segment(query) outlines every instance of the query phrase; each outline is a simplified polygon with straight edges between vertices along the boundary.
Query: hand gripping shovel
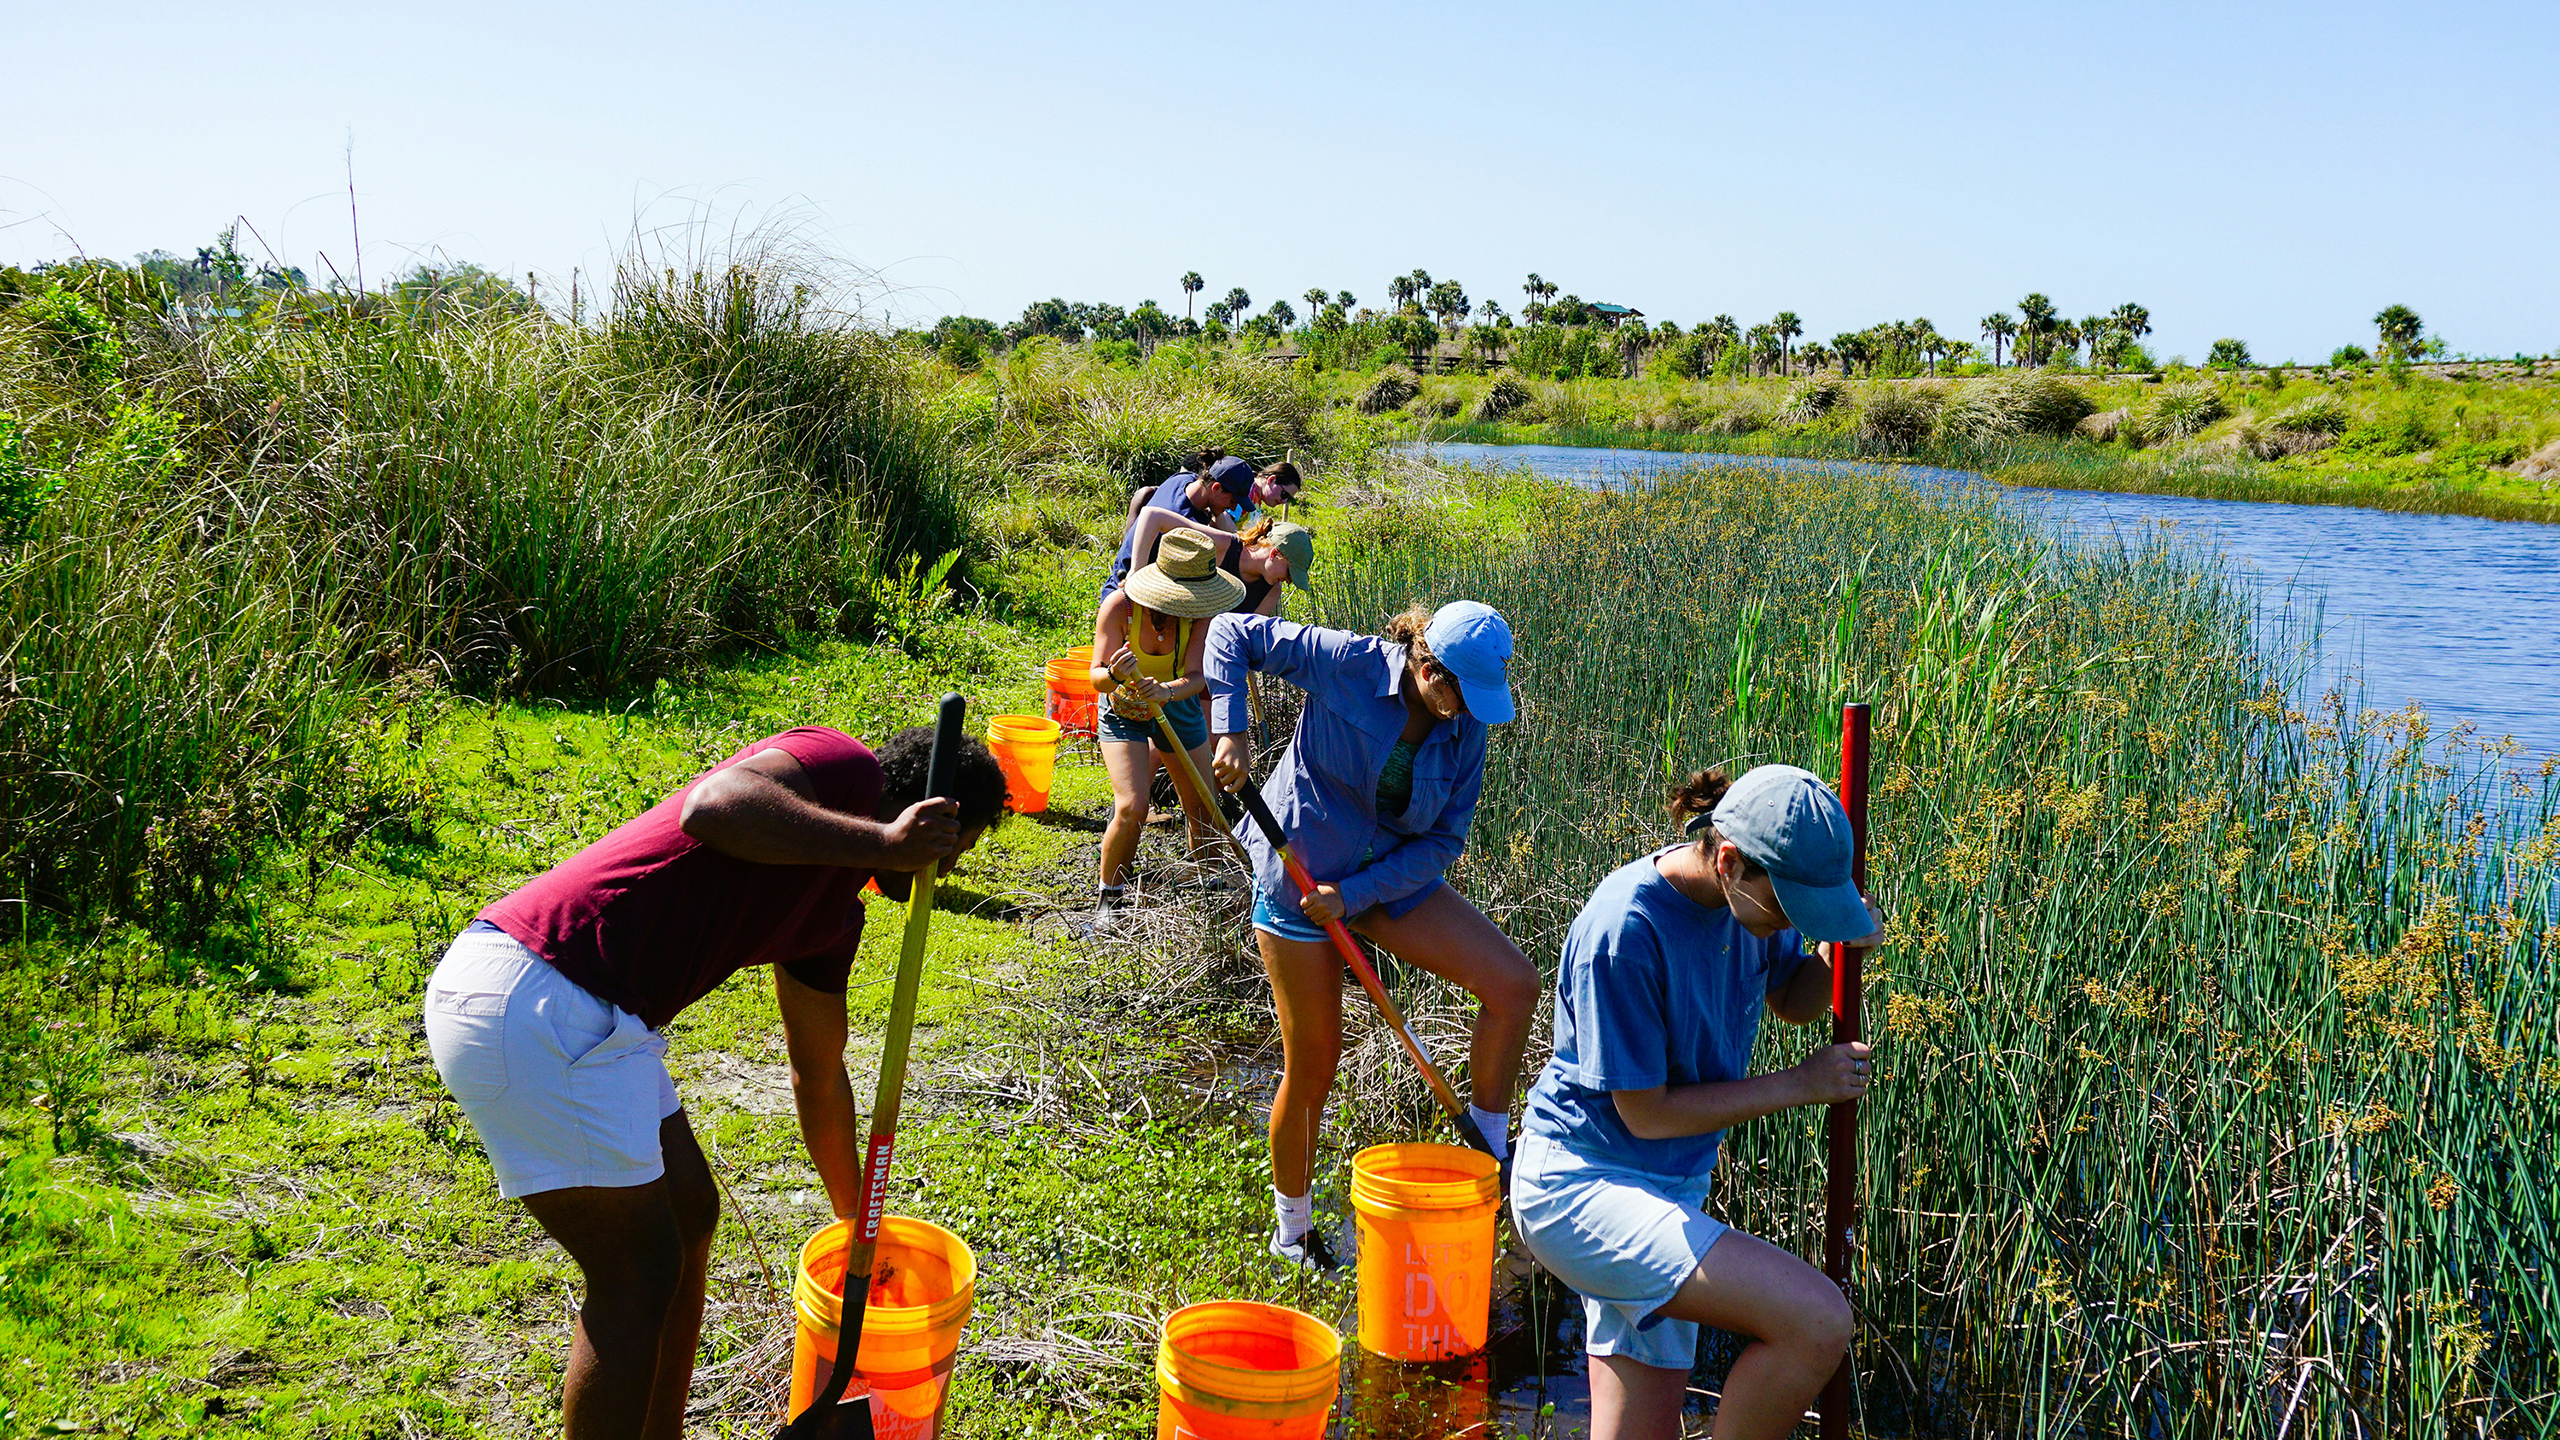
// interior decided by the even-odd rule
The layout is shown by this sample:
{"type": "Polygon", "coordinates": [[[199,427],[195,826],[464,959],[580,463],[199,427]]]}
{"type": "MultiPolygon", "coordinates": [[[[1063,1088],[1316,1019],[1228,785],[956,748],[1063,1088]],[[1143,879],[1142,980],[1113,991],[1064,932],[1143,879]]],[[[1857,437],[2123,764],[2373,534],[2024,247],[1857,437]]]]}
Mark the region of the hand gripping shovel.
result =
{"type": "MultiPolygon", "coordinates": [[[[1340,920],[1327,920],[1324,927],[1374,1007],[1395,1032],[1408,1055],[1420,1069],[1431,1092],[1448,1115],[1461,1140],[1476,1150],[1492,1157],[1493,1149],[1447,1080],[1423,1050],[1356,941],[1340,920]]],[[[1288,837],[1258,790],[1248,782],[1238,793],[1252,817],[1281,859],[1292,883],[1305,895],[1315,892],[1316,882],[1289,847],[1288,837]]],[[[1180,763],[1191,765],[1186,753],[1180,763]]]]}
{"type": "MultiPolygon", "coordinates": [[[[1847,1293],[1856,1213],[1857,1101],[1830,1104],[1827,1116],[1828,1172],[1825,1226],[1825,1274],[1847,1293]]],[[[1869,707],[1861,702],[1843,705],[1839,796],[1850,821],[1853,843],[1853,881],[1863,894],[1866,880],[1869,707]]],[[[1834,945],[1833,1044],[1862,1040],[1862,949],[1834,945]]],[[[1851,1358],[1847,1354],[1821,1393],[1819,1404],[1823,1440],[1849,1440],[1851,1401],[1851,1358]]]]}
{"type": "MultiPolygon", "coordinates": [[[[855,1373],[885,1198],[885,1184],[895,1136],[929,930],[938,865],[928,865],[912,876],[907,919],[880,1064],[870,1134],[844,1276],[836,1352],[827,1381],[809,1407],[782,1427],[776,1440],[869,1440],[875,1433],[869,1400],[847,1407],[840,1403],[855,1373]]],[[[942,697],[929,765],[927,795],[946,799],[953,789],[966,701],[956,693],[942,697]]]]}

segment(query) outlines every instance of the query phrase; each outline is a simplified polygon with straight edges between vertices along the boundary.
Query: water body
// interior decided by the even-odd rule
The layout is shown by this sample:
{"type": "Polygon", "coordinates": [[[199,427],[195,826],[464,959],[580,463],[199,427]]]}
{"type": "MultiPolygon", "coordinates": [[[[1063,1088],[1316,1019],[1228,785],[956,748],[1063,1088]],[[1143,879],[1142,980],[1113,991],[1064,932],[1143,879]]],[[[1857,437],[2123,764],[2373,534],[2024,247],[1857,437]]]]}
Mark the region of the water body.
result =
{"type": "MultiPolygon", "coordinates": [[[[2439,733],[2471,720],[2485,739],[2511,735],[2526,747],[2521,763],[2560,751],[2560,526],[2339,507],[1998,487],[2002,499],[2060,538],[2096,541],[2157,526],[2220,552],[2228,566],[2258,584],[2272,619],[2286,607],[2320,619],[2320,650],[2310,689],[2317,693],[2341,667],[2354,669],[2369,707],[2396,708],[2413,699],[2426,707],[2439,733]]],[[[1602,487],[1699,462],[1785,470],[1890,470],[1924,484],[1987,486],[1979,474],[1922,466],[1864,466],[1834,461],[1532,445],[1440,444],[1426,451],[1439,460],[1526,468],[1577,484],[1602,487]]]]}

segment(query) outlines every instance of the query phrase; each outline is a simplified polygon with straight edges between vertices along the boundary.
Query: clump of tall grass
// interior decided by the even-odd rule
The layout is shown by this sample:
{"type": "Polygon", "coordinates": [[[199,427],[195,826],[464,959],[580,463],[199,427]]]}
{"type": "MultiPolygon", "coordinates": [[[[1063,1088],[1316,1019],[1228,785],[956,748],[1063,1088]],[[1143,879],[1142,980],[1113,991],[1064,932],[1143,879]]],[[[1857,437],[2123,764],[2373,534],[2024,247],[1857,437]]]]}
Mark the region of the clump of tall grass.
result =
{"type": "Polygon", "coordinates": [[[1420,391],[1419,378],[1410,370],[1398,365],[1389,365],[1381,369],[1361,391],[1356,401],[1357,407],[1364,414],[1381,414],[1404,408],[1420,391]]]}
{"type": "Polygon", "coordinates": [[[1941,385],[1919,382],[1902,384],[1884,383],[1870,384],[1858,399],[1858,435],[1861,444],[1876,450],[1898,454],[1916,452],[1932,434],[1945,401],[1945,389],[1941,385]]]}
{"type": "Polygon", "coordinates": [[[1479,423],[1491,423],[1503,420],[1533,403],[1534,396],[1527,386],[1507,372],[1495,377],[1477,398],[1468,418],[1479,423]]]}
{"type": "Polygon", "coordinates": [[[1941,415],[1940,435],[1959,442],[1986,444],[2027,436],[2061,437],[2070,434],[2080,421],[2097,408],[2080,387],[2037,370],[1971,378],[1957,382],[1941,415]]]}
{"type": "Polygon", "coordinates": [[[2145,409],[2142,417],[2145,429],[2154,436],[2171,440],[2191,438],[2227,416],[2229,411],[2218,386],[2209,380],[2165,386],[2145,409]]]}
{"type": "Polygon", "coordinates": [[[1786,394],[1781,410],[1782,424],[1805,425],[1821,418],[1848,401],[1849,391],[1847,384],[1840,377],[1826,373],[1807,377],[1793,385],[1786,394]]]}
{"type": "Polygon", "coordinates": [[[100,904],[200,921],[243,873],[244,855],[310,805],[323,780],[350,781],[343,763],[368,682],[416,670],[467,685],[595,694],[629,690],[741,640],[869,629],[875,578],[903,556],[949,553],[967,531],[960,474],[935,422],[915,403],[902,351],[820,305],[815,278],[749,246],[688,271],[633,266],[600,323],[571,324],[527,306],[458,307],[349,296],[212,324],[129,295],[98,307],[113,333],[65,341],[56,291],[0,311],[0,407],[17,442],[11,489],[33,496],[0,552],[0,859],[13,897],[62,913],[100,904]],[[112,365],[60,363],[68,342],[112,365]]]}
{"type": "MultiPolygon", "coordinates": [[[[2560,761],[2519,774],[2499,749],[2433,735],[2423,714],[2363,712],[2345,689],[2305,706],[2278,651],[2261,648],[2251,594],[2199,555],[2154,544],[2058,549],[1974,496],[1935,497],[1883,476],[1699,468],[1617,497],[1551,493],[1528,541],[1510,548],[1432,540],[1349,555],[1329,570],[1328,612],[1356,620],[1462,595],[1495,604],[1513,624],[1520,721],[1497,732],[1459,883],[1533,956],[1551,957],[1580,899],[1609,867],[1676,836],[1659,816],[1663,783],[1692,765],[1791,762],[1831,772],[1842,699],[1876,703],[1873,880],[1891,927],[1867,974],[1881,1076],[1862,1111],[1858,1369],[1872,1413],[1901,1413],[1917,1431],[2206,1434],[2544,1433],[2560,1421],[2560,1302],[2548,1285],[2560,1197],[2541,1182],[2560,1104],[2560,761]]],[[[1822,1116],[1794,1111],[1737,1129],[1717,1181],[1721,1216],[1805,1252],[1822,1212],[1822,1116]]],[[[1755,1070],[1783,1066],[1817,1038],[1766,1030],[1755,1070]]]]}

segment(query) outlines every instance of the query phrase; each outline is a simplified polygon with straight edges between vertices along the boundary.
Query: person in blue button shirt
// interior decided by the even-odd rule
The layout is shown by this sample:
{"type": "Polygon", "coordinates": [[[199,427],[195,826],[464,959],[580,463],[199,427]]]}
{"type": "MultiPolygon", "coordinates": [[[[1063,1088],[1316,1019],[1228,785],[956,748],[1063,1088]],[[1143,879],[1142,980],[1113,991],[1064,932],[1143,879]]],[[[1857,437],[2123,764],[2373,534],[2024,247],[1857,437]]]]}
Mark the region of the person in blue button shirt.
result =
{"type": "Polygon", "coordinates": [[[1507,671],[1513,640],[1503,617],[1478,602],[1459,601],[1430,612],[1417,607],[1389,622],[1381,639],[1258,616],[1224,615],[1213,622],[1205,661],[1218,783],[1233,791],[1249,781],[1246,672],[1259,670],[1301,688],[1307,696],[1291,744],[1262,791],[1317,888],[1302,896],[1250,818],[1236,828],[1255,861],[1253,924],[1278,1007],[1285,1064],[1269,1125],[1277,1224],[1270,1249],[1286,1262],[1323,1271],[1338,1265],[1311,1214],[1313,1149],[1339,1057],[1343,965],[1321,924],[1338,919],[1391,953],[1473,993],[1479,1002],[1469,1065],[1473,1118],[1500,1155],[1507,1154],[1509,1112],[1540,987],[1537,970],[1511,941],[1442,877],[1461,852],[1482,785],[1488,727],[1514,718],[1507,671]]]}
{"type": "Polygon", "coordinates": [[[1860,1098],[1868,1088],[1872,1051],[1862,1042],[1826,1046],[1787,1071],[1746,1074],[1763,1008],[1799,1026],[1827,1013],[1833,975],[1829,956],[1806,952],[1805,938],[1864,947],[1880,942],[1880,916],[1852,884],[1853,835],[1841,803],[1813,774],[1793,766],[1760,765],[1729,786],[1721,770],[1699,771],[1672,796],[1690,840],[1639,858],[1605,877],[1569,929],[1557,982],[1553,1057],[1531,1090],[1511,1191],[1517,1233],[1542,1265],[1584,1297],[1593,1440],[1676,1437],[1701,1323],[1752,1338],[1731,1369],[1715,1421],[1718,1440],[1787,1436],[1837,1368],[1851,1334],[1851,1310],[1822,1271],[1705,1213],[1711,1174],[1726,1129],[1781,1110],[1860,1098]]]}

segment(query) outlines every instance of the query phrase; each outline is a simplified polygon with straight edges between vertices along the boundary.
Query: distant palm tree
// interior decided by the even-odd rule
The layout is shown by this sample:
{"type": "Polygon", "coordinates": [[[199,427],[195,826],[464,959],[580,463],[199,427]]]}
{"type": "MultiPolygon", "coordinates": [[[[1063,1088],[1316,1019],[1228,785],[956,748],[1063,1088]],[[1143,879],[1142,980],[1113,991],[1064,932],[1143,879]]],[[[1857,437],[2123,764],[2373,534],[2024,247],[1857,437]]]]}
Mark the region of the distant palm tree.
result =
{"type": "Polygon", "coordinates": [[[2104,369],[2104,352],[2113,333],[2114,323],[2111,317],[2098,315],[2082,317],[2076,328],[2089,348],[2090,362],[2093,368],[2104,369]]]}
{"type": "Polygon", "coordinates": [[[2423,332],[2423,319],[2409,306],[2394,303],[2378,312],[2374,318],[2381,349],[2388,356],[2405,359],[2416,350],[2423,332]]]}
{"type": "Polygon", "coordinates": [[[2031,292],[2019,302],[2020,310],[2019,332],[2021,339],[2018,354],[2019,363],[2043,364],[2050,349],[2043,338],[2050,335],[2057,311],[2052,301],[2040,292],[2031,292]]]}
{"type": "Polygon", "coordinates": [[[1727,348],[1736,343],[1740,337],[1740,330],[1734,317],[1728,314],[1721,314],[1698,329],[1706,341],[1704,358],[1708,368],[1714,368],[1727,348]]]}
{"type": "Polygon", "coordinates": [[[1250,305],[1250,297],[1246,290],[1241,287],[1234,287],[1224,296],[1230,315],[1240,322],[1250,305]]]}
{"type": "Polygon", "coordinates": [[[1337,291],[1333,301],[1347,312],[1351,311],[1357,303],[1353,293],[1347,290],[1337,291]]]}
{"type": "Polygon", "coordinates": [[[1231,307],[1224,301],[1210,303],[1206,310],[1206,318],[1209,323],[1215,325],[1225,325],[1233,315],[1231,307]]]}
{"type": "Polygon", "coordinates": [[[1804,332],[1800,318],[1793,311],[1780,311],[1771,323],[1771,328],[1779,339],[1781,352],[1780,362],[1782,370],[1789,368],[1792,357],[1792,340],[1804,332]]]}
{"type": "Polygon", "coordinates": [[[2002,363],[2001,356],[2003,343],[2017,332],[2017,325],[2006,312],[1996,312],[1980,320],[1981,334],[1992,343],[1993,351],[1992,365],[1996,368],[2002,363]]]}
{"type": "Polygon", "coordinates": [[[1933,322],[1923,316],[1911,322],[1916,338],[1916,346],[1927,359],[1929,375],[1934,376],[1938,357],[1946,352],[1950,343],[1947,338],[1936,331],[1933,322]]]}
{"type": "Polygon", "coordinates": [[[1426,308],[1439,319],[1444,328],[1454,328],[1457,321],[1462,320],[1470,308],[1470,301],[1461,284],[1453,279],[1442,281],[1430,287],[1424,299],[1426,308]]]}
{"type": "Polygon", "coordinates": [[[1186,322],[1192,318],[1192,298],[1204,288],[1204,281],[1197,271],[1185,273],[1181,278],[1179,284],[1186,297],[1186,322]]]}
{"type": "Polygon", "coordinates": [[[2152,331],[2148,309],[2136,303],[2128,302],[2117,307],[2110,318],[2113,329],[2131,342],[2137,342],[2152,331]]]}
{"type": "Polygon", "coordinates": [[[1312,287],[1301,295],[1309,307],[1309,316],[1311,320],[1322,311],[1329,302],[1328,293],[1320,287],[1312,287]]]}
{"type": "Polygon", "coordinates": [[[1391,303],[1400,310],[1411,303],[1419,292],[1419,288],[1411,277],[1399,275],[1387,282],[1391,303]]]}

